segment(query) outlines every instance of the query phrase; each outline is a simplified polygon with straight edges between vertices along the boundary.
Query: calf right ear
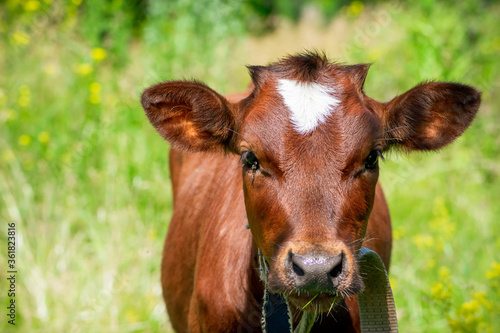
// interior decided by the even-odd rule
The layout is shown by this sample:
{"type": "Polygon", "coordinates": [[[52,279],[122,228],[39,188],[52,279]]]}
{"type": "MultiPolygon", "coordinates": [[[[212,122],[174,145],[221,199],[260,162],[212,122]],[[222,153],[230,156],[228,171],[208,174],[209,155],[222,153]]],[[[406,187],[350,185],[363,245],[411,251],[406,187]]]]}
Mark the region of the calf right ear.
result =
{"type": "Polygon", "coordinates": [[[220,149],[231,150],[231,143],[233,135],[234,120],[233,111],[234,105],[230,103],[222,96],[202,83],[186,81],[172,81],[157,84],[146,89],[142,94],[141,103],[151,123],[163,138],[168,141],[176,148],[187,151],[206,151],[220,149]]]}

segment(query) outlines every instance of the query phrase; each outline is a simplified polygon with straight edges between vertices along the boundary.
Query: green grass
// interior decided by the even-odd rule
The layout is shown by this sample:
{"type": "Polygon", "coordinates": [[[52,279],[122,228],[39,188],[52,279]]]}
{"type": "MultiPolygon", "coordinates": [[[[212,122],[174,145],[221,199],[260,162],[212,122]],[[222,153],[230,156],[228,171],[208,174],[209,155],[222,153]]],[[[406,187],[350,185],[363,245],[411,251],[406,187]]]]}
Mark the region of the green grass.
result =
{"type": "MultiPolygon", "coordinates": [[[[204,17],[205,31],[197,25],[197,16],[184,14],[164,27],[160,7],[157,16],[148,23],[143,37],[123,48],[130,61],[116,65],[112,51],[104,45],[89,44],[69,21],[59,26],[48,25],[44,32],[1,25],[0,54],[0,191],[1,248],[6,249],[7,221],[17,224],[17,283],[18,325],[13,330],[1,311],[0,331],[28,332],[157,332],[169,330],[159,283],[161,253],[172,210],[166,145],[149,124],[139,104],[140,91],[149,85],[164,79],[197,77],[223,93],[244,89],[247,80],[244,67],[247,54],[259,53],[242,47],[245,36],[235,14],[233,20],[221,24],[218,15],[204,17]],[[93,49],[102,47],[108,51],[105,59],[93,59],[93,49]],[[24,43],[19,31],[26,31],[29,41],[24,43]],[[207,36],[215,37],[219,42],[212,46],[207,36]]],[[[437,4],[431,1],[424,5],[394,6],[388,3],[349,15],[346,39],[352,41],[345,50],[345,62],[374,62],[367,81],[367,94],[384,101],[426,79],[452,80],[477,85],[483,92],[483,105],[471,128],[453,145],[436,154],[390,155],[382,167],[381,178],[390,204],[395,234],[391,275],[401,330],[405,332],[467,332],[500,330],[497,315],[500,311],[500,227],[500,165],[500,98],[497,92],[500,85],[498,6],[437,4]],[[391,17],[366,39],[356,37],[356,33],[368,29],[382,9],[391,17]]],[[[4,291],[6,250],[0,250],[1,305],[8,302],[4,291]]],[[[241,10],[231,7],[223,14],[231,18],[231,10],[241,10]]]]}

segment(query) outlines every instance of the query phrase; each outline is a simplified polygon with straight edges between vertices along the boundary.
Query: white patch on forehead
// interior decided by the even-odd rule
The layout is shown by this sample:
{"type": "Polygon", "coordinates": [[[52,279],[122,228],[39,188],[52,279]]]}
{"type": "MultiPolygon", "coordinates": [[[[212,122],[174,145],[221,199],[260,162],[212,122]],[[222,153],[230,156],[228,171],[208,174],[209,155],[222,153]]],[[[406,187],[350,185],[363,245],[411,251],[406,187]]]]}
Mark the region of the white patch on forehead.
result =
{"type": "Polygon", "coordinates": [[[288,107],[291,113],[291,119],[294,126],[295,130],[301,134],[306,134],[311,132],[317,128],[317,126],[325,122],[328,116],[340,102],[338,99],[333,96],[334,89],[322,85],[318,83],[304,83],[293,80],[280,79],[278,83],[278,91],[284,100],[284,104],[288,107]]]}

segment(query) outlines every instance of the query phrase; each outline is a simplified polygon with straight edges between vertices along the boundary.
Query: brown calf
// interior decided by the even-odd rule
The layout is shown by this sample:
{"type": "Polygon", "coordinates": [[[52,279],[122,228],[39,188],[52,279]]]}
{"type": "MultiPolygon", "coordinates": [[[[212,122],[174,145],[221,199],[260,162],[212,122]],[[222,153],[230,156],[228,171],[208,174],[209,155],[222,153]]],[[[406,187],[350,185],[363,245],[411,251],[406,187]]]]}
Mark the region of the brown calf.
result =
{"type": "Polygon", "coordinates": [[[345,66],[328,62],[323,55],[309,53],[290,57],[265,67],[249,67],[253,83],[250,93],[224,97],[199,82],[179,81],[165,82],[150,87],[143,93],[142,104],[151,123],[164,138],[171,143],[170,164],[174,198],[174,212],[165,244],[162,265],[162,282],[164,297],[173,327],[179,332],[206,332],[259,331],[264,285],[259,278],[258,249],[263,254],[269,268],[267,279],[269,292],[285,295],[296,326],[304,310],[322,312],[312,331],[337,328],[341,331],[359,331],[359,318],[356,294],[364,289],[356,259],[362,244],[378,253],[388,268],[391,254],[391,229],[389,213],[381,187],[377,183],[379,173],[378,158],[391,147],[407,150],[436,150],[450,143],[464,132],[474,118],[480,103],[480,93],[472,87],[454,83],[432,82],[420,84],[389,102],[381,103],[366,96],[362,90],[369,65],[345,66]]]}

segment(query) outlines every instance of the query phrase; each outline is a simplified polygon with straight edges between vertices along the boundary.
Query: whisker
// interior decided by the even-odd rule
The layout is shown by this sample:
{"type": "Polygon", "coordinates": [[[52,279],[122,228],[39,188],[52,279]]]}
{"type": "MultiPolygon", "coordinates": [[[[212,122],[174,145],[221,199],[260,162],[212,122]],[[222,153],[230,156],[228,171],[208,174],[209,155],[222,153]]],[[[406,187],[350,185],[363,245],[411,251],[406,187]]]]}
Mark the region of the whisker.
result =
{"type": "Polygon", "coordinates": [[[226,129],[242,137],[243,138],[244,138],[242,134],[228,127],[223,128],[226,129]]]}
{"type": "Polygon", "coordinates": [[[387,129],[389,130],[384,131],[384,135],[386,133],[388,133],[399,130],[400,129],[406,129],[410,127],[407,125],[402,125],[397,127],[391,128],[387,129]]]}

